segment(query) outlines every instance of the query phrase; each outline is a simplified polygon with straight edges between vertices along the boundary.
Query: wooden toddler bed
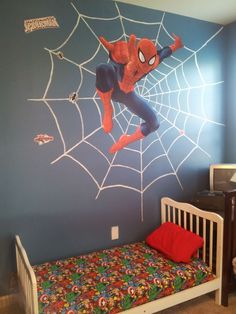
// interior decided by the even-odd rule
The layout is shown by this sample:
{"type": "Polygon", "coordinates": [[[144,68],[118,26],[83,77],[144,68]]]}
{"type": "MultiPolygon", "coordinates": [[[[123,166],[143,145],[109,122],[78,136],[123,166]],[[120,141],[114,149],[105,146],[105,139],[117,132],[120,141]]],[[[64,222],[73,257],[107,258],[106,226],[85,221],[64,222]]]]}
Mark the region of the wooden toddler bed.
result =
{"type": "Polygon", "coordinates": [[[144,241],[78,256],[33,266],[30,265],[26,252],[21,243],[19,236],[16,236],[16,254],[19,283],[24,301],[26,314],[32,314],[43,313],[47,314],[60,313],[70,314],[81,313],[107,313],[111,314],[124,312],[128,314],[153,313],[213,291],[215,291],[215,302],[221,305],[222,264],[223,219],[215,213],[203,211],[187,203],[180,203],[168,198],[161,198],[161,217],[162,225],[177,225],[203,237],[204,245],[188,263],[173,261],[149,245],[144,241]]]}

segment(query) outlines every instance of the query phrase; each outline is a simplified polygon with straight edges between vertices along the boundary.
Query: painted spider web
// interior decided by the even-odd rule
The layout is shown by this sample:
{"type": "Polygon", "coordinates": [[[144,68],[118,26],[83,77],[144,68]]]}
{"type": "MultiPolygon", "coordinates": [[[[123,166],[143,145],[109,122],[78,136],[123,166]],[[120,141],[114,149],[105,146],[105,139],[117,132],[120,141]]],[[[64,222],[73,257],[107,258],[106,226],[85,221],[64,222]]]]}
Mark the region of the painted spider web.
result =
{"type": "MultiPolygon", "coordinates": [[[[198,56],[205,47],[221,30],[212,35],[197,51],[184,46],[181,50],[181,54],[174,55],[164,60],[161,65],[136,84],[135,91],[149,103],[156,112],[160,123],[160,128],[143,140],[133,143],[113,155],[109,154],[109,147],[124,133],[132,134],[142,120],[132,113],[122,104],[114,102],[113,131],[109,134],[105,134],[102,128],[102,105],[95,89],[95,66],[102,62],[109,62],[108,53],[97,38],[100,34],[112,42],[130,39],[125,30],[138,26],[160,49],[164,46],[163,42],[172,43],[174,39],[165,26],[165,13],[161,13],[157,21],[143,21],[131,19],[121,14],[119,6],[115,3],[116,14],[108,17],[95,17],[82,14],[79,10],[78,5],[71,4],[73,10],[77,17],[74,27],[59,47],[52,49],[45,48],[49,55],[51,62],[51,69],[48,82],[42,98],[29,100],[43,102],[48,108],[55,122],[60,140],[63,148],[62,152],[51,164],[57,163],[63,158],[67,158],[80,167],[88,174],[97,187],[96,199],[104,190],[116,188],[123,188],[131,190],[140,195],[141,221],[143,221],[144,207],[144,193],[155,183],[169,176],[183,189],[179,173],[180,169],[192,154],[199,150],[210,159],[210,155],[201,144],[201,135],[206,124],[223,125],[208,118],[205,109],[205,97],[206,91],[222,83],[222,81],[210,83],[206,81],[198,63],[198,56]],[[86,49],[86,44],[80,42],[81,35],[86,33],[91,49],[86,49]],[[108,29],[119,29],[112,36],[108,37],[101,31],[108,29]],[[78,52],[73,48],[78,46],[78,52]]],[[[143,36],[136,33],[137,39],[143,36]]]]}

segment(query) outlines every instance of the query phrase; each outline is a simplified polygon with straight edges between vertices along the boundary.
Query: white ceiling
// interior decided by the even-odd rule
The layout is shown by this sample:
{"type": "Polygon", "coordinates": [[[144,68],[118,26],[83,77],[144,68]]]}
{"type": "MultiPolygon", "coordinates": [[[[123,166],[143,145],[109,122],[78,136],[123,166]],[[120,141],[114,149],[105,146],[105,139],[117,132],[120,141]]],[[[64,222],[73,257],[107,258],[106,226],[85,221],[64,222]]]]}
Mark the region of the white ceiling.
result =
{"type": "Polygon", "coordinates": [[[232,22],[236,21],[236,0],[115,0],[115,1],[127,3],[144,7],[163,11],[177,14],[194,18],[211,22],[224,25],[228,24],[232,22]]]}

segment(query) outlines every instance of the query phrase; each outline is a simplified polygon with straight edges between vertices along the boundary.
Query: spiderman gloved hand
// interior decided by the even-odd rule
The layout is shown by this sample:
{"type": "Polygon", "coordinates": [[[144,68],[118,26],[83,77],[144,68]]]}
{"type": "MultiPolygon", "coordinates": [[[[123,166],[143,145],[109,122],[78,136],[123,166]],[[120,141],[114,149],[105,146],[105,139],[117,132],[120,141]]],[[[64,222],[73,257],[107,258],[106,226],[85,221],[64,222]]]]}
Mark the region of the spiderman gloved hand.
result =
{"type": "Polygon", "coordinates": [[[183,44],[181,39],[178,35],[177,37],[174,33],[172,34],[174,38],[174,42],[171,46],[170,44],[170,47],[172,51],[173,52],[177,50],[178,49],[182,48],[183,46],[183,44]]]}

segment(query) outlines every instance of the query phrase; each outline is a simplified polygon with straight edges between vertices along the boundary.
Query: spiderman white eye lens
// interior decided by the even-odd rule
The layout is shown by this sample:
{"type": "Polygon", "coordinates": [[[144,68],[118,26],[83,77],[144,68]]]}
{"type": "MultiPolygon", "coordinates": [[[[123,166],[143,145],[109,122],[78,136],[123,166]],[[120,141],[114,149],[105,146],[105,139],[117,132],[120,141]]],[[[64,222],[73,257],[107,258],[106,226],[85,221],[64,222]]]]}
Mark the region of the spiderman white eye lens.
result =
{"type": "Polygon", "coordinates": [[[144,63],[146,61],[144,55],[140,49],[139,50],[138,54],[139,60],[142,62],[140,63],[144,63]]]}
{"type": "Polygon", "coordinates": [[[157,56],[155,56],[151,58],[148,63],[150,64],[148,65],[153,65],[155,63],[156,57],[157,56]]]}

